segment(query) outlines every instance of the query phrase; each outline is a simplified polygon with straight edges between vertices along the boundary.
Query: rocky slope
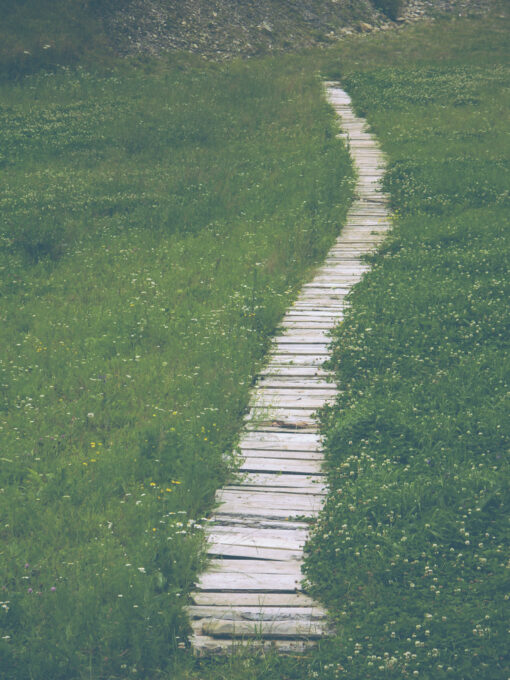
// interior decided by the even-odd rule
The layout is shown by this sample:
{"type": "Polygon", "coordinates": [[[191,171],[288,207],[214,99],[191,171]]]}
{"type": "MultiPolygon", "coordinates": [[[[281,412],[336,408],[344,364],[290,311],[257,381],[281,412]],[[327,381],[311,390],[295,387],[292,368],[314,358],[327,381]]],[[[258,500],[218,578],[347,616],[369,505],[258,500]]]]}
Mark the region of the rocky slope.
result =
{"type": "Polygon", "coordinates": [[[251,56],[276,51],[328,44],[354,32],[368,32],[374,30],[386,30],[400,24],[421,19],[439,13],[463,13],[485,11],[492,0],[408,0],[397,22],[392,22],[368,0],[207,0],[127,0],[108,12],[105,18],[107,31],[117,51],[124,54],[135,53],[155,54],[175,50],[191,51],[212,58],[221,59],[239,55],[251,56]]]}

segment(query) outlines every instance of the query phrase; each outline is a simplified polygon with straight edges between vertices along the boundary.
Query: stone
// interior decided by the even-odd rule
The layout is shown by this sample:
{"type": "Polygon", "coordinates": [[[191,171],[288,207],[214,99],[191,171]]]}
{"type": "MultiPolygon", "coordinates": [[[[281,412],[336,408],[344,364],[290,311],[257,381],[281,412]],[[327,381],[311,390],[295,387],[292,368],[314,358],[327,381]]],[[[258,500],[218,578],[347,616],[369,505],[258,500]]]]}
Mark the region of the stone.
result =
{"type": "Polygon", "coordinates": [[[273,32],[273,26],[266,21],[264,21],[257,27],[261,30],[267,33],[272,34],[273,32]]]}

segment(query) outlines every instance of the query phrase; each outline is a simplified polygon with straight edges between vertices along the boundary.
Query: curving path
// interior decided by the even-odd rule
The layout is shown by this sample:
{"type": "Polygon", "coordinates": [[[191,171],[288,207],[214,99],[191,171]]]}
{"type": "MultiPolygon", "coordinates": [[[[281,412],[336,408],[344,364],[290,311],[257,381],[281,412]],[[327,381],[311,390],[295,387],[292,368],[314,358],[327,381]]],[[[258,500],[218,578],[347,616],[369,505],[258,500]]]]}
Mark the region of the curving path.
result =
{"type": "Polygon", "coordinates": [[[299,296],[283,319],[280,333],[274,340],[268,363],[254,388],[250,412],[240,443],[242,462],[238,479],[217,493],[218,505],[208,531],[210,565],[197,584],[189,611],[193,632],[191,643],[197,654],[230,651],[234,645],[250,640],[259,647],[275,647],[283,652],[301,652],[328,633],[327,613],[301,590],[303,549],[310,525],[316,518],[327,492],[326,481],[322,467],[321,440],[313,413],[321,406],[334,400],[337,389],[321,366],[329,356],[329,331],[341,321],[350,290],[368,268],[362,257],[375,249],[391,226],[385,198],[379,185],[385,168],[384,158],[375,139],[366,129],[365,121],[355,116],[349,97],[336,83],[327,82],[326,93],[338,116],[358,174],[356,196],[339,237],[312,281],[305,284],[299,296]]]}

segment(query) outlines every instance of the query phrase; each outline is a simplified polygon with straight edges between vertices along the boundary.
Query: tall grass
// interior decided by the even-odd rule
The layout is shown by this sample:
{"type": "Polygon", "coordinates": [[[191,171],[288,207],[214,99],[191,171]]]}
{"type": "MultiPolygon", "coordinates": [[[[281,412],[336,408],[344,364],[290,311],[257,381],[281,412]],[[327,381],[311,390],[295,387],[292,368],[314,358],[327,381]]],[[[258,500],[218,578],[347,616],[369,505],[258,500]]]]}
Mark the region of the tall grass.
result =
{"type": "Polygon", "coordinates": [[[80,68],[36,75],[0,87],[2,206],[0,385],[1,476],[0,659],[3,680],[144,677],[168,665],[188,633],[182,606],[202,559],[202,517],[211,508],[215,489],[224,482],[247,401],[249,387],[280,318],[308,269],[323,255],[339,230],[351,192],[349,159],[335,136],[335,122],[323,101],[313,62],[283,59],[216,67],[179,58],[125,65],[103,75],[80,68]]]}
{"type": "Polygon", "coordinates": [[[60,65],[73,65],[92,59],[97,63],[111,58],[111,41],[104,28],[102,16],[110,10],[114,3],[118,5],[120,0],[38,0],[0,0],[0,80],[17,80],[27,74],[37,72],[42,69],[53,70],[60,65]]]}

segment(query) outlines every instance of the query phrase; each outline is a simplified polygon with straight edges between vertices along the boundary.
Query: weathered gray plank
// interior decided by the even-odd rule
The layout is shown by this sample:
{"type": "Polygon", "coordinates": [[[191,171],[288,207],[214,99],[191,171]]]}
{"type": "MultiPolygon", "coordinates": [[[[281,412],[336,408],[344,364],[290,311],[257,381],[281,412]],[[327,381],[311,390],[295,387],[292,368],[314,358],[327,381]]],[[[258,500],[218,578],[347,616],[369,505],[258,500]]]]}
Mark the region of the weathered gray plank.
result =
{"type": "Polygon", "coordinates": [[[331,341],[330,333],[309,329],[299,331],[295,329],[282,329],[282,334],[274,337],[272,341],[272,346],[291,345],[299,346],[313,345],[315,348],[317,345],[327,347],[331,341]]]}
{"type": "Polygon", "coordinates": [[[281,474],[280,470],[277,474],[265,473],[256,473],[238,474],[239,480],[234,480],[227,488],[243,486],[247,488],[254,487],[260,488],[271,487],[286,487],[294,490],[303,489],[303,493],[312,490],[317,493],[324,493],[326,489],[324,475],[281,474]]]}
{"type": "Polygon", "coordinates": [[[270,593],[260,592],[252,593],[251,592],[195,592],[191,594],[192,600],[196,605],[239,606],[254,606],[258,608],[263,607],[313,607],[317,606],[314,600],[308,596],[300,592],[290,593],[280,593],[276,592],[270,593]]]}
{"type": "Polygon", "coordinates": [[[322,461],[324,457],[321,451],[318,450],[314,451],[292,451],[287,449],[283,450],[271,449],[264,449],[261,444],[261,449],[245,448],[241,448],[241,452],[245,457],[256,458],[264,458],[296,460],[309,460],[322,461]]]}
{"type": "Polygon", "coordinates": [[[287,509],[281,508],[266,508],[261,505],[251,504],[244,504],[237,501],[232,502],[225,502],[220,505],[216,511],[217,517],[227,516],[230,517],[236,517],[244,521],[248,519],[257,519],[262,522],[266,520],[303,519],[309,521],[317,517],[319,509],[297,509],[291,508],[287,509]]]}
{"type": "Polygon", "coordinates": [[[297,493],[293,494],[277,491],[260,492],[256,493],[249,490],[243,491],[231,490],[223,488],[216,495],[217,501],[226,504],[238,504],[241,509],[243,507],[248,508],[250,507],[271,510],[281,509],[284,510],[299,510],[304,512],[310,510],[319,510],[322,504],[322,499],[309,494],[297,493]]]}
{"type": "Polygon", "coordinates": [[[336,319],[332,319],[327,322],[320,322],[312,321],[310,317],[305,317],[299,320],[289,318],[285,323],[285,327],[286,331],[298,331],[302,330],[307,331],[312,331],[316,330],[323,331],[328,333],[326,337],[330,340],[330,336],[329,332],[333,329],[336,324],[336,319]]]}
{"type": "Polygon", "coordinates": [[[314,366],[300,365],[294,365],[287,361],[287,365],[283,364],[275,364],[268,363],[265,368],[261,371],[260,375],[265,376],[269,375],[276,376],[283,376],[306,377],[311,376],[324,377],[329,375],[329,373],[319,365],[314,366]]]}
{"type": "Polygon", "coordinates": [[[275,409],[270,412],[264,409],[259,412],[255,409],[255,412],[248,414],[245,418],[245,426],[247,430],[251,428],[259,430],[284,432],[291,431],[314,432],[318,431],[318,425],[313,417],[314,411],[303,409],[293,411],[292,416],[283,408],[280,413],[275,409]]]}
{"type": "Polygon", "coordinates": [[[314,356],[325,355],[329,355],[329,340],[326,342],[317,343],[313,342],[297,343],[289,342],[285,339],[284,340],[280,340],[272,342],[272,353],[280,355],[290,355],[296,357],[302,355],[310,355],[314,356]]]}
{"type": "Polygon", "coordinates": [[[254,420],[260,423],[269,424],[269,421],[281,421],[282,426],[285,422],[289,427],[300,427],[300,423],[309,421],[310,425],[314,425],[316,421],[312,420],[312,416],[319,407],[315,405],[310,407],[296,405],[294,406],[279,405],[273,406],[266,405],[261,407],[255,406],[251,407],[248,414],[245,419],[248,420],[254,420]]]}
{"type": "Polygon", "coordinates": [[[270,491],[280,491],[284,493],[313,496],[322,503],[327,493],[326,487],[325,486],[321,489],[314,485],[296,487],[278,486],[270,486],[266,485],[258,487],[256,486],[241,486],[230,485],[222,488],[229,491],[249,491],[260,494],[270,491]]]}
{"type": "Polygon", "coordinates": [[[318,426],[310,420],[297,419],[292,421],[279,419],[263,420],[256,420],[252,423],[249,419],[245,419],[245,429],[249,431],[263,431],[268,433],[273,432],[280,432],[282,433],[298,431],[305,433],[314,433],[318,432],[318,426]]]}
{"type": "Polygon", "coordinates": [[[259,652],[264,654],[273,651],[283,654],[290,654],[295,655],[304,654],[316,646],[316,642],[308,640],[261,640],[255,639],[245,640],[214,638],[208,636],[195,634],[192,639],[192,647],[195,655],[201,657],[227,653],[234,655],[242,650],[248,649],[251,654],[259,652]]]}
{"type": "Polygon", "coordinates": [[[295,394],[290,390],[285,393],[279,393],[267,391],[260,391],[257,396],[257,401],[251,404],[252,409],[298,409],[306,409],[311,413],[328,403],[333,403],[335,399],[335,395],[330,393],[324,394],[303,395],[295,394]]]}
{"type": "Polygon", "coordinates": [[[326,614],[325,610],[318,606],[300,607],[290,607],[282,606],[270,607],[241,605],[225,606],[210,606],[192,605],[187,609],[193,619],[208,618],[227,620],[270,621],[275,620],[320,620],[325,618],[326,614]]]}
{"type": "Polygon", "coordinates": [[[263,391],[267,389],[284,390],[288,389],[297,390],[305,390],[314,394],[317,392],[325,394],[338,392],[335,384],[312,376],[308,378],[295,379],[292,376],[288,377],[283,376],[278,378],[270,377],[261,377],[257,383],[257,389],[263,391]]]}
{"type": "Polygon", "coordinates": [[[297,577],[291,574],[239,573],[237,570],[233,572],[206,572],[201,575],[197,585],[198,588],[204,591],[220,591],[227,592],[250,591],[255,592],[259,591],[268,592],[291,592],[301,590],[301,576],[297,577]]]}
{"type": "Polygon", "coordinates": [[[292,519],[288,517],[274,518],[254,517],[250,516],[240,518],[236,515],[229,516],[225,514],[215,516],[213,525],[215,530],[223,528],[229,530],[232,528],[249,529],[265,529],[272,530],[276,529],[287,530],[308,530],[309,526],[308,520],[303,520],[295,518],[292,519]]]}
{"type": "Polygon", "coordinates": [[[295,303],[295,305],[289,309],[283,319],[283,323],[285,323],[289,320],[295,320],[297,321],[305,319],[313,319],[319,322],[324,321],[329,323],[337,318],[337,314],[328,309],[323,309],[319,308],[311,314],[310,310],[301,310],[299,307],[299,303],[295,303]]]}
{"type": "Polygon", "coordinates": [[[298,620],[294,621],[280,620],[253,622],[245,621],[230,621],[219,619],[204,619],[201,627],[203,634],[215,637],[262,637],[268,639],[272,638],[315,639],[323,637],[328,631],[328,626],[312,620],[308,621],[298,620]]]}
{"type": "Polygon", "coordinates": [[[305,475],[314,474],[321,474],[322,470],[321,461],[313,460],[307,460],[272,458],[262,458],[249,456],[243,461],[240,467],[240,471],[261,472],[268,472],[297,473],[305,475]]]}
{"type": "Polygon", "coordinates": [[[283,548],[289,550],[298,550],[302,549],[307,539],[308,531],[301,529],[255,529],[228,527],[218,527],[214,526],[206,535],[208,540],[225,544],[250,545],[256,545],[261,547],[274,548],[283,548]]]}
{"type": "Polygon", "coordinates": [[[241,437],[240,446],[244,448],[258,448],[261,441],[265,444],[264,448],[272,448],[298,450],[315,450],[321,447],[322,438],[319,434],[299,433],[299,432],[284,434],[270,433],[259,433],[252,432],[246,433],[241,437]]]}
{"type": "Polygon", "coordinates": [[[272,384],[268,381],[257,383],[257,392],[265,399],[270,399],[273,397],[288,397],[305,399],[311,397],[315,398],[322,397],[330,397],[336,392],[336,388],[332,385],[324,382],[321,384],[317,381],[312,380],[308,381],[303,381],[297,385],[295,381],[273,380],[272,384]]]}
{"type": "Polygon", "coordinates": [[[312,368],[319,367],[323,364],[327,357],[327,354],[311,354],[299,355],[279,353],[275,353],[270,355],[270,362],[267,368],[271,368],[271,366],[279,367],[286,366],[290,367],[297,366],[306,366],[312,368]]]}
{"type": "Polygon", "coordinates": [[[267,548],[254,545],[245,545],[227,544],[215,542],[209,544],[207,550],[207,555],[216,556],[242,558],[250,560],[255,559],[271,560],[278,561],[291,560],[299,564],[303,558],[303,551],[298,549],[294,551],[280,548],[267,548]]]}
{"type": "MultiPolygon", "coordinates": [[[[231,485],[223,487],[225,489],[231,491],[251,491],[255,493],[263,493],[269,491],[279,491],[292,494],[305,494],[320,497],[321,502],[323,501],[324,497],[327,493],[327,489],[326,485],[320,486],[316,484],[312,484],[297,486],[290,486],[265,484],[261,486],[249,485],[231,485]]],[[[279,475],[271,475],[276,479],[279,475]]],[[[298,478],[302,476],[299,475],[293,475],[298,478]]]]}

